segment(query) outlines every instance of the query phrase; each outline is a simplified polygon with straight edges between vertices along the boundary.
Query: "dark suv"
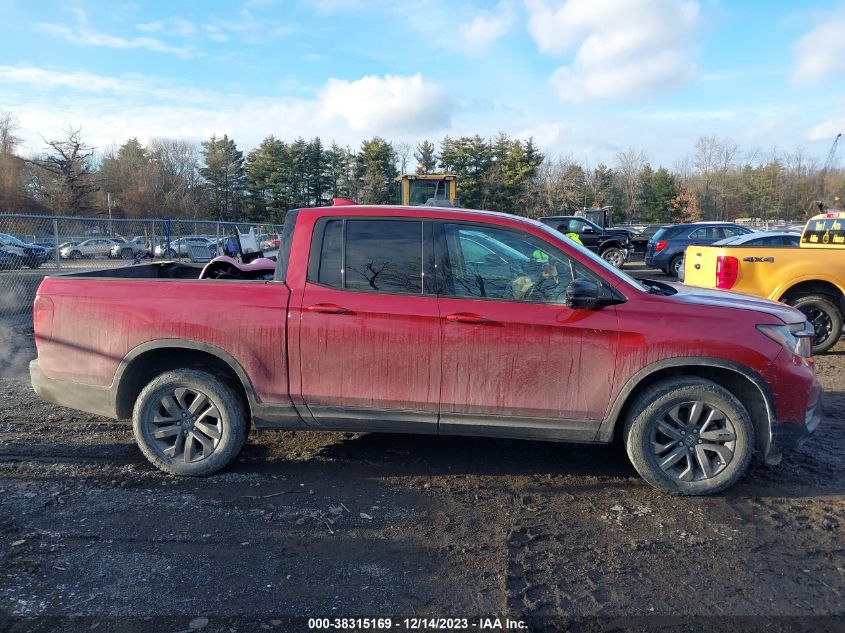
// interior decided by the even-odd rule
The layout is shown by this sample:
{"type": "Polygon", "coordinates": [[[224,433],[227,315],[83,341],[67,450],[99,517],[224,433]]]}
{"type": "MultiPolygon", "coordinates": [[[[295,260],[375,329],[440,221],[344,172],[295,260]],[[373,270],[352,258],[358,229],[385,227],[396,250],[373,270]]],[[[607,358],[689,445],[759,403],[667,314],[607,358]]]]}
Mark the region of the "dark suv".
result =
{"type": "Polygon", "coordinates": [[[621,268],[632,252],[633,248],[630,237],[636,232],[622,228],[604,228],[585,218],[577,216],[551,216],[539,218],[542,223],[562,233],[574,233],[578,235],[581,242],[585,247],[596,253],[606,261],[617,268],[621,268]]]}
{"type": "Polygon", "coordinates": [[[684,253],[688,245],[709,245],[719,240],[753,232],[749,229],[729,222],[698,222],[693,223],[665,226],[658,230],[649,241],[646,249],[645,258],[646,266],[663,270],[666,274],[670,274],[677,277],[683,264],[684,253]]]}

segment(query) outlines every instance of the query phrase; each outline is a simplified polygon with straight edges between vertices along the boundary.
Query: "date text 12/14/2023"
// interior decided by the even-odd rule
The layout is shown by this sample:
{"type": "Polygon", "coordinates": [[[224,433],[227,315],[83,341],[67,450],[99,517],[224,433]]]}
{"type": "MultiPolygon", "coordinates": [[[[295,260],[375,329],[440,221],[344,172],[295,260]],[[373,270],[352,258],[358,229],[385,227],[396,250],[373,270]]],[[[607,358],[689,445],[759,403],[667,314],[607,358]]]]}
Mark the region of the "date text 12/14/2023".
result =
{"type": "Polygon", "coordinates": [[[424,617],[400,618],[351,618],[336,617],[332,618],[308,618],[308,628],[312,630],[391,630],[395,629],[412,631],[421,630],[527,630],[527,625],[524,621],[517,619],[493,617],[465,618],[446,618],[424,617]]]}

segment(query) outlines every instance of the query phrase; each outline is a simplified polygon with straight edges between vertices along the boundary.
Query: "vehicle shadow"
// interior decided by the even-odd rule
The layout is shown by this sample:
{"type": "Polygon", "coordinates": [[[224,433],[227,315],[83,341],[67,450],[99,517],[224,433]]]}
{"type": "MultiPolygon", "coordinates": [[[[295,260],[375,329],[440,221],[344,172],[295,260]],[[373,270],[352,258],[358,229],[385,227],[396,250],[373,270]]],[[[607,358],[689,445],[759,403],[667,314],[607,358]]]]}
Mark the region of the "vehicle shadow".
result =
{"type": "Polygon", "coordinates": [[[312,453],[315,461],[354,464],[374,469],[380,474],[509,476],[514,475],[556,475],[626,477],[635,477],[636,473],[620,445],[598,445],[450,436],[438,436],[403,434],[337,434],[302,432],[292,433],[266,432],[262,441],[248,445],[243,457],[254,463],[269,458],[278,457],[280,452],[286,452],[284,445],[286,440],[309,442],[303,435],[311,435],[320,444],[312,453]]]}

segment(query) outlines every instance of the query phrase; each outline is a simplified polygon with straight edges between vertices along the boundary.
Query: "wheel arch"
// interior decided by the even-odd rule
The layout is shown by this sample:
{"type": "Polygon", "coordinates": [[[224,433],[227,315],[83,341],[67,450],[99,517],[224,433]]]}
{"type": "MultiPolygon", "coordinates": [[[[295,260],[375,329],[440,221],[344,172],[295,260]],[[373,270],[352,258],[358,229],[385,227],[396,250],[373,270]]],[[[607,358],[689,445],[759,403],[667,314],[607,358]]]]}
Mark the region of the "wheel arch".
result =
{"type": "Polygon", "coordinates": [[[801,296],[820,294],[833,297],[837,301],[837,305],[841,313],[845,316],[845,291],[835,283],[829,280],[818,278],[806,279],[795,280],[788,286],[780,289],[776,294],[777,300],[786,303],[801,296]]]}
{"type": "Polygon", "coordinates": [[[243,398],[249,417],[258,400],[252,384],[242,366],[229,354],[221,349],[203,342],[178,339],[163,339],[144,343],[132,349],[124,358],[117,369],[113,383],[115,390],[115,405],[117,417],[121,419],[131,417],[132,409],[141,390],[156,376],[167,370],[179,368],[194,368],[209,371],[226,380],[243,398]]]}
{"type": "Polygon", "coordinates": [[[606,442],[621,441],[624,424],[632,404],[643,390],[664,379],[676,377],[697,377],[709,380],[728,390],[741,402],[748,412],[755,432],[755,450],[764,454],[772,440],[772,428],[776,419],[776,413],[773,396],[767,383],[757,372],[746,366],[728,360],[706,357],[680,357],[656,362],[642,369],[631,377],[618,394],[601,425],[596,440],[606,442]]]}

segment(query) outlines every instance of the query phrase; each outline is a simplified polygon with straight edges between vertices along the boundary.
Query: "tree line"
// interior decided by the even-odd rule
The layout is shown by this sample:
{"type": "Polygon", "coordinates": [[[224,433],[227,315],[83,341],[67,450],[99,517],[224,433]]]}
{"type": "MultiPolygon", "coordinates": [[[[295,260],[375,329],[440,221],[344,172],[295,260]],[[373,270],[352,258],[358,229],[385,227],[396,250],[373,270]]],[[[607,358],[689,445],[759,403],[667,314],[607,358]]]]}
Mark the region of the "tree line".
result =
{"type": "Polygon", "coordinates": [[[589,166],[568,156],[550,157],[540,152],[532,139],[524,140],[500,134],[488,139],[477,135],[421,141],[415,146],[378,137],[364,140],[357,149],[324,142],[319,138],[285,140],[269,136],[247,154],[228,135],[214,136],[198,144],[185,139],[156,139],[144,144],[134,137],[115,147],[97,150],[86,143],[80,129],[70,129],[62,138],[44,139],[44,150],[33,156],[21,156],[17,122],[12,113],[0,113],[0,212],[69,215],[106,215],[130,218],[153,217],[281,222],[288,209],[328,205],[337,196],[372,205],[400,201],[394,178],[401,173],[455,173],[458,177],[458,196],[463,207],[510,212],[531,217],[573,213],[585,208],[611,208],[615,222],[656,223],[749,217],[771,220],[797,220],[809,215],[819,199],[834,207],[845,186],[845,174],[833,164],[822,165],[802,151],[741,151],[736,142],[715,136],[700,136],[690,155],[671,166],[654,168],[643,151],[631,149],[618,152],[612,165],[589,166]]]}

